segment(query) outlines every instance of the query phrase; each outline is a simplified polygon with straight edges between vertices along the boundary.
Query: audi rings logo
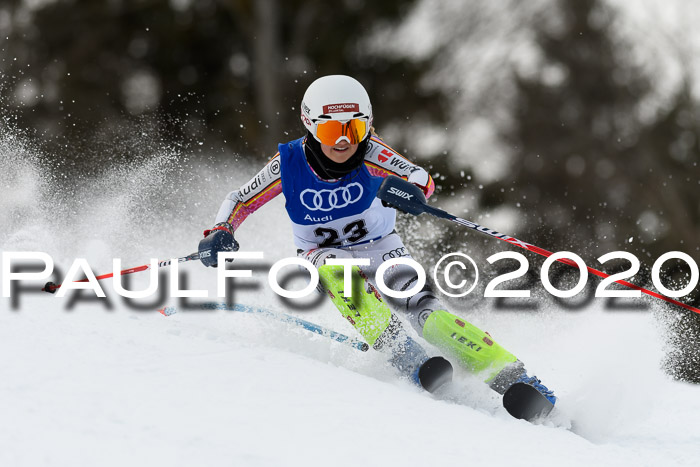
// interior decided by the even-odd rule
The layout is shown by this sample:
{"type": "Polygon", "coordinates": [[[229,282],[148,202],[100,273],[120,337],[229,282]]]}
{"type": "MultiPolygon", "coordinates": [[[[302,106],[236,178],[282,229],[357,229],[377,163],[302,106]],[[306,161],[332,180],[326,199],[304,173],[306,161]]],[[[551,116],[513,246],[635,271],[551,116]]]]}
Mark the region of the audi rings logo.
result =
{"type": "Polygon", "coordinates": [[[361,184],[354,182],[346,186],[337,188],[332,190],[328,189],[316,190],[306,189],[300,193],[300,202],[308,209],[312,211],[330,211],[334,209],[343,208],[360,200],[363,194],[364,190],[361,184]]]}
{"type": "Polygon", "coordinates": [[[408,256],[408,254],[405,247],[401,247],[396,249],[387,252],[383,254],[382,259],[384,261],[395,258],[401,257],[408,256]]]}

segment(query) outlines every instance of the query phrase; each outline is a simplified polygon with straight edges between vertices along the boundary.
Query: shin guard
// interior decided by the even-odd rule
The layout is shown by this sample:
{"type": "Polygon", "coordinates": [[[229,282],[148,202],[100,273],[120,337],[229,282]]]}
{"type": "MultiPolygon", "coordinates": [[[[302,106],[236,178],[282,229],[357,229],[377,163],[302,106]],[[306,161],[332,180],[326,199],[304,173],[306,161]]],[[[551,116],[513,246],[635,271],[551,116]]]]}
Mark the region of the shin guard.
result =
{"type": "Polygon", "coordinates": [[[383,351],[389,354],[391,364],[404,374],[412,377],[419,367],[428,360],[428,356],[420,345],[407,334],[400,321],[392,312],[376,290],[361,273],[357,266],[353,266],[351,279],[352,293],[347,293],[344,289],[344,267],[339,265],[324,265],[319,268],[319,275],[321,283],[334,304],[341,313],[375,350],[383,351]]]}
{"type": "Polygon", "coordinates": [[[426,340],[446,353],[458,359],[464,365],[473,372],[484,373],[486,382],[492,382],[505,368],[511,368],[519,363],[516,357],[493,340],[490,335],[456,316],[443,310],[436,310],[430,314],[425,323],[423,330],[423,336],[426,340]]]}

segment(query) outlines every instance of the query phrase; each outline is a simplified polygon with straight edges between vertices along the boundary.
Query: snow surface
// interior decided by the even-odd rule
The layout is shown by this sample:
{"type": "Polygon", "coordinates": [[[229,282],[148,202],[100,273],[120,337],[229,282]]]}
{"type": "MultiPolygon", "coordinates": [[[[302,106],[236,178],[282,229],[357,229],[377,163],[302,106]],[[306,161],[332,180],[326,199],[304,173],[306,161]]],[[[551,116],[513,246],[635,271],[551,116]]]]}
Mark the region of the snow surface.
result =
{"type": "MultiPolygon", "coordinates": [[[[478,465],[696,465],[700,455],[700,437],[695,430],[700,409],[699,387],[670,380],[659,367],[663,354],[661,321],[668,312],[610,313],[597,304],[572,313],[548,308],[533,314],[496,311],[486,301],[481,309],[454,311],[492,333],[498,341],[513,351],[560,396],[556,418],[539,426],[512,419],[504,412],[495,393],[460,370],[453,386],[432,397],[399,378],[378,353],[365,353],[289,325],[258,316],[224,311],[209,312],[182,310],[168,318],[154,311],[164,303],[149,298],[139,311],[123,304],[108,280],[103,282],[111,308],[102,303],[22,291],[17,308],[7,298],[0,301],[0,466],[233,465],[237,466],[478,465]]],[[[152,255],[162,259],[194,252],[202,229],[208,227],[223,196],[256,170],[249,166],[191,168],[172,154],[64,187],[37,168],[27,149],[10,145],[0,153],[3,192],[16,194],[0,199],[0,245],[3,251],[47,251],[64,273],[74,258],[86,257],[97,273],[110,270],[111,257],[121,257],[126,265],[145,264],[152,255]]],[[[264,250],[267,263],[295,254],[281,199],[277,199],[246,222],[237,237],[245,250],[264,250]]],[[[308,311],[293,311],[270,291],[262,268],[235,290],[235,301],[289,312],[352,336],[352,329],[327,302],[308,311]]],[[[180,265],[191,289],[205,289],[215,295],[216,272],[193,262],[180,265]]],[[[148,273],[132,274],[131,289],[145,288],[148,273]]],[[[164,304],[178,305],[175,298],[164,304]]]]}

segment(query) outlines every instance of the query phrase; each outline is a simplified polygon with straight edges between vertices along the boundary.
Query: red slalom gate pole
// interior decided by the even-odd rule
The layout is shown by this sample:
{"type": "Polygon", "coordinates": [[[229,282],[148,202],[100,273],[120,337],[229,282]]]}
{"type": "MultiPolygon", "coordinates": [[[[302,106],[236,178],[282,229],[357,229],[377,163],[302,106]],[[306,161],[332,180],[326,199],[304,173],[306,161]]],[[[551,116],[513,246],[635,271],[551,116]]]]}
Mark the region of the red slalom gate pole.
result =
{"type": "MultiPolygon", "coordinates": [[[[150,264],[147,264],[122,270],[116,275],[123,275],[135,273],[150,269],[150,264]]],[[[45,286],[40,290],[50,293],[55,293],[63,284],[56,284],[52,282],[47,282],[45,286]]],[[[180,263],[199,259],[199,251],[186,256],[180,257],[174,260],[180,263]]],[[[158,262],[158,268],[169,266],[173,260],[164,260],[158,262]]],[[[96,277],[96,280],[100,280],[110,278],[114,276],[114,273],[108,273],[96,277]]],[[[87,282],[89,279],[83,279],[74,282],[87,282]]]]}
{"type": "MultiPolygon", "coordinates": [[[[440,218],[446,219],[460,225],[485,234],[546,257],[553,255],[550,251],[538,247],[464,219],[455,216],[441,209],[432,206],[428,204],[420,188],[396,176],[388,176],[382,183],[376,196],[386,203],[410,214],[419,215],[424,212],[440,218]]],[[[696,313],[700,313],[700,309],[621,279],[614,282],[622,285],[696,313]]],[[[588,272],[602,278],[610,277],[610,275],[587,266],[588,272]]],[[[575,262],[567,258],[562,258],[556,261],[575,267],[579,267],[575,262]]]]}

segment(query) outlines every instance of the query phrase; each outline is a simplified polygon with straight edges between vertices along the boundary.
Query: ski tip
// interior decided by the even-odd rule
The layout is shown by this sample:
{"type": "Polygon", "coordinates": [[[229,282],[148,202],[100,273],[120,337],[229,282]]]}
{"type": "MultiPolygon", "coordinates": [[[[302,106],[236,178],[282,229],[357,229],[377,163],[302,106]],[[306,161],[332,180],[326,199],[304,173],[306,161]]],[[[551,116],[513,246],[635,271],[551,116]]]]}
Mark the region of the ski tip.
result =
{"type": "Polygon", "coordinates": [[[431,393],[452,380],[453,370],[451,363],[441,356],[436,356],[429,359],[424,363],[421,366],[418,371],[418,380],[421,386],[427,391],[431,393]]]}
{"type": "Polygon", "coordinates": [[[503,395],[503,405],[510,415],[518,419],[523,419],[528,421],[532,421],[540,417],[547,416],[552,410],[554,406],[544,395],[531,385],[523,382],[514,383],[503,395]]]}

